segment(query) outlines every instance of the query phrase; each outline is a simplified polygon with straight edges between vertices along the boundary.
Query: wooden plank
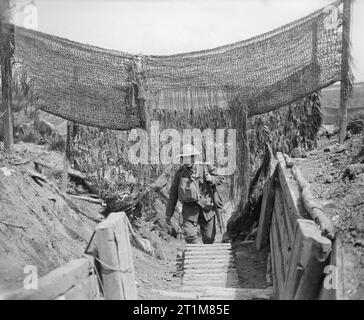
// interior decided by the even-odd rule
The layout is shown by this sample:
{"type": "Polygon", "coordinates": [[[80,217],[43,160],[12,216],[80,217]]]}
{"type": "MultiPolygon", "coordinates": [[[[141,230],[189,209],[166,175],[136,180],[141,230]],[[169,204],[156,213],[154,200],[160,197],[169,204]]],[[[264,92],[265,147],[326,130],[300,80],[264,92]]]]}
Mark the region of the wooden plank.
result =
{"type": "Polygon", "coordinates": [[[282,196],[283,216],[284,222],[286,226],[288,235],[289,243],[290,247],[292,248],[294,240],[294,238],[295,222],[290,218],[290,214],[287,208],[287,204],[285,198],[284,200],[282,189],[281,191],[282,196]]]}
{"type": "Polygon", "coordinates": [[[188,256],[184,258],[185,263],[186,262],[194,262],[192,261],[199,262],[208,262],[208,263],[212,262],[212,263],[216,262],[227,261],[225,262],[232,261],[232,262],[234,261],[234,257],[232,256],[192,256],[188,256]]]}
{"type": "Polygon", "coordinates": [[[301,202],[300,197],[300,193],[298,184],[295,179],[290,169],[286,166],[286,162],[284,158],[282,153],[278,152],[277,154],[278,162],[278,173],[280,185],[282,189],[283,194],[283,198],[285,199],[287,205],[286,208],[293,225],[295,224],[296,220],[305,217],[305,211],[301,202]]]}
{"type": "Polygon", "coordinates": [[[270,299],[272,292],[272,288],[263,289],[243,288],[225,288],[207,287],[209,286],[203,287],[194,287],[185,286],[182,288],[183,292],[194,292],[199,295],[199,298],[204,297],[211,297],[215,296],[220,297],[227,297],[225,296],[231,297],[231,299],[241,300],[262,299],[270,299]]]}
{"type": "Polygon", "coordinates": [[[276,262],[274,250],[274,245],[272,235],[272,231],[270,231],[270,244],[271,266],[271,270],[273,281],[273,296],[276,300],[278,296],[278,280],[276,267],[275,260],[276,262]]]}
{"type": "Polygon", "coordinates": [[[81,283],[72,288],[66,293],[62,296],[64,296],[64,300],[93,300],[100,296],[99,288],[99,284],[96,275],[91,275],[81,283]]]}
{"type": "Polygon", "coordinates": [[[217,274],[223,274],[230,273],[230,272],[235,269],[225,268],[223,269],[188,269],[184,270],[184,275],[197,274],[207,274],[207,273],[212,275],[217,274]]]}
{"type": "Polygon", "coordinates": [[[273,214],[272,225],[275,224],[274,231],[275,229],[275,237],[277,244],[277,250],[278,248],[280,254],[279,258],[281,262],[281,266],[280,270],[282,271],[283,276],[283,280],[284,280],[288,267],[289,257],[289,253],[288,246],[286,246],[284,236],[284,230],[278,218],[275,210],[274,209],[273,214]]]}
{"type": "Polygon", "coordinates": [[[202,265],[190,265],[192,266],[188,266],[185,268],[185,272],[195,270],[203,270],[206,272],[210,272],[210,270],[215,271],[225,272],[227,270],[231,269],[235,269],[235,266],[233,265],[223,265],[211,267],[207,267],[202,265]]]}
{"type": "Polygon", "coordinates": [[[163,296],[170,297],[185,299],[189,299],[208,300],[212,299],[227,300],[267,300],[271,298],[272,292],[272,288],[264,289],[257,289],[229,288],[207,287],[194,287],[184,286],[181,291],[151,290],[154,292],[163,296]]]}
{"type": "Polygon", "coordinates": [[[198,262],[205,262],[209,263],[212,262],[229,261],[233,262],[234,260],[234,256],[212,256],[214,257],[209,256],[205,255],[207,256],[195,255],[197,256],[188,256],[184,258],[185,263],[186,262],[190,261],[191,262],[195,261],[198,262]]]}
{"type": "Polygon", "coordinates": [[[272,220],[271,229],[273,245],[274,258],[273,262],[275,266],[274,270],[277,277],[277,291],[276,289],[277,295],[277,299],[279,299],[281,295],[284,288],[285,276],[284,264],[282,255],[282,251],[277,228],[276,219],[275,215],[273,215],[272,220]]]}
{"type": "Polygon", "coordinates": [[[208,258],[202,259],[197,257],[195,258],[186,258],[184,259],[184,263],[185,265],[196,264],[201,265],[205,264],[212,265],[227,264],[234,264],[234,262],[233,258],[222,258],[212,259],[208,258]]]}
{"type": "Polygon", "coordinates": [[[194,262],[186,261],[184,262],[184,266],[187,268],[193,266],[197,266],[203,268],[209,268],[220,267],[225,265],[228,266],[235,267],[235,263],[233,261],[229,260],[228,261],[224,261],[211,263],[207,263],[206,261],[198,262],[192,261],[194,262]]]}
{"type": "Polygon", "coordinates": [[[222,287],[230,287],[233,285],[239,287],[240,287],[240,282],[238,277],[234,277],[216,278],[207,278],[199,277],[196,277],[192,278],[187,278],[182,280],[183,285],[186,285],[192,282],[195,283],[205,283],[205,285],[213,284],[217,284],[222,287]]]}
{"type": "Polygon", "coordinates": [[[193,271],[200,270],[205,270],[206,273],[212,273],[212,271],[216,272],[218,271],[221,273],[225,272],[229,270],[235,270],[235,266],[231,265],[223,265],[212,267],[214,268],[209,267],[205,267],[202,265],[190,265],[192,266],[187,266],[184,270],[186,274],[191,273],[193,273],[193,271]]]}
{"type": "Polygon", "coordinates": [[[276,222],[277,237],[279,240],[284,266],[284,273],[288,268],[291,249],[288,236],[287,226],[283,218],[284,213],[282,211],[284,210],[281,189],[278,187],[276,190],[274,209],[275,222],[276,222]]]}
{"type": "Polygon", "coordinates": [[[193,248],[209,249],[224,248],[231,248],[231,244],[229,243],[218,243],[214,244],[208,244],[210,245],[202,244],[186,244],[186,249],[193,248]]]}
{"type": "Polygon", "coordinates": [[[229,245],[223,246],[218,245],[208,246],[201,246],[193,245],[195,246],[187,245],[185,248],[185,250],[213,250],[211,251],[220,250],[231,250],[232,247],[230,243],[229,245]]]}
{"type": "Polygon", "coordinates": [[[183,281],[192,280],[211,280],[216,281],[220,280],[224,281],[233,280],[239,281],[238,275],[235,273],[225,273],[221,274],[217,274],[213,275],[205,274],[184,274],[183,279],[183,281]]]}
{"type": "Polygon", "coordinates": [[[184,257],[184,261],[190,260],[194,260],[211,261],[220,260],[224,260],[228,261],[229,260],[233,261],[234,259],[234,255],[202,255],[196,254],[198,255],[188,255],[184,257]]]}
{"type": "Polygon", "coordinates": [[[294,227],[292,226],[292,222],[287,211],[285,200],[283,196],[283,193],[281,188],[279,185],[279,188],[277,188],[279,195],[278,195],[280,200],[277,204],[279,207],[279,211],[281,214],[281,221],[284,226],[288,238],[288,242],[290,248],[291,247],[293,243],[294,239],[294,227]]]}
{"type": "Polygon", "coordinates": [[[233,252],[211,252],[213,253],[207,252],[191,252],[189,253],[185,253],[185,257],[234,257],[234,256],[233,252]]]}
{"type": "Polygon", "coordinates": [[[4,300],[52,300],[65,293],[70,289],[88,278],[92,267],[92,260],[85,258],[73,260],[63,266],[52,271],[43,277],[39,278],[38,283],[38,289],[28,289],[22,288],[13,292],[9,293],[2,297],[4,300]]]}
{"type": "Polygon", "coordinates": [[[316,299],[318,298],[325,262],[331,250],[331,240],[321,236],[321,233],[317,225],[314,221],[303,219],[298,219],[295,234],[295,239],[290,260],[284,292],[282,298],[287,300],[296,299],[316,299]]]}
{"type": "Polygon", "coordinates": [[[216,281],[210,280],[186,280],[188,281],[183,281],[183,286],[207,286],[222,287],[226,287],[235,288],[233,287],[239,288],[240,286],[240,282],[237,280],[233,281],[217,280],[216,281]]]}
{"type": "Polygon", "coordinates": [[[211,251],[220,250],[230,250],[232,249],[232,245],[230,244],[228,245],[217,245],[207,246],[187,245],[184,250],[213,250],[211,251]]]}
{"type": "Polygon", "coordinates": [[[223,250],[219,251],[190,251],[184,252],[184,256],[194,256],[198,255],[203,256],[212,256],[210,257],[219,256],[233,256],[233,251],[223,250]]]}
{"type": "Polygon", "coordinates": [[[198,265],[202,266],[205,264],[209,264],[210,266],[227,265],[234,265],[234,261],[229,259],[230,260],[226,259],[222,260],[184,260],[184,265],[187,266],[194,265],[198,265]]]}
{"type": "Polygon", "coordinates": [[[222,247],[220,248],[187,248],[183,251],[188,252],[203,252],[201,253],[208,252],[227,252],[232,251],[232,248],[230,247],[222,247]]]}
{"type": "Polygon", "coordinates": [[[198,248],[194,248],[192,249],[188,249],[184,250],[185,254],[198,252],[199,253],[230,253],[232,252],[232,248],[224,248],[214,249],[198,248]]]}
{"type": "Polygon", "coordinates": [[[257,250],[260,250],[268,245],[272,215],[274,202],[274,181],[276,177],[276,164],[275,162],[274,170],[271,174],[264,186],[263,195],[260,214],[256,240],[256,246],[257,250]]]}
{"type": "Polygon", "coordinates": [[[210,277],[217,276],[224,276],[228,274],[237,274],[236,269],[230,269],[224,268],[226,269],[214,270],[205,269],[201,270],[200,269],[194,270],[185,270],[183,273],[183,277],[186,276],[192,276],[209,275],[210,277]]]}
{"type": "Polygon", "coordinates": [[[211,279],[216,280],[225,279],[234,279],[238,280],[239,279],[237,273],[235,272],[224,272],[226,273],[212,274],[201,274],[203,273],[195,274],[184,274],[183,276],[183,280],[192,279],[211,279]]]}

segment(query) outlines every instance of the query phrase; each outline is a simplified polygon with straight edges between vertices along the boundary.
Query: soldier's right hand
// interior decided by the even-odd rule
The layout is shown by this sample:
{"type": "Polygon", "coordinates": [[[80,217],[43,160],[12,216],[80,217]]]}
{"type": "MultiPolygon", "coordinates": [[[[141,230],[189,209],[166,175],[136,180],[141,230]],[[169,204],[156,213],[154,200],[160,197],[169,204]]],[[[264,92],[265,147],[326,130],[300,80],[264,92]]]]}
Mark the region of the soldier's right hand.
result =
{"type": "Polygon", "coordinates": [[[165,220],[165,222],[169,225],[171,225],[171,217],[166,217],[165,220]]]}

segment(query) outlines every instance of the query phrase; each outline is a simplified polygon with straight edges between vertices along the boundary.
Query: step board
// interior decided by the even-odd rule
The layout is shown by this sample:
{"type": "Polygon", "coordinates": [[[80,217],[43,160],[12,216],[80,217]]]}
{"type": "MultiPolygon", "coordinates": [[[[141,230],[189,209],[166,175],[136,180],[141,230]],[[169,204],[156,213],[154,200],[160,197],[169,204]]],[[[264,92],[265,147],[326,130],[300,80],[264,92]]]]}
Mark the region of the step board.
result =
{"type": "Polygon", "coordinates": [[[271,299],[273,292],[271,287],[266,289],[244,288],[224,288],[208,287],[200,286],[196,287],[190,286],[185,286],[182,290],[178,291],[173,291],[157,290],[153,289],[152,291],[160,295],[171,298],[187,299],[210,300],[267,300],[271,299]]]}
{"type": "Polygon", "coordinates": [[[219,243],[217,244],[187,244],[184,251],[183,262],[183,268],[182,291],[186,288],[206,287],[221,288],[240,288],[239,278],[238,277],[235,266],[234,255],[230,243],[219,243]]]}

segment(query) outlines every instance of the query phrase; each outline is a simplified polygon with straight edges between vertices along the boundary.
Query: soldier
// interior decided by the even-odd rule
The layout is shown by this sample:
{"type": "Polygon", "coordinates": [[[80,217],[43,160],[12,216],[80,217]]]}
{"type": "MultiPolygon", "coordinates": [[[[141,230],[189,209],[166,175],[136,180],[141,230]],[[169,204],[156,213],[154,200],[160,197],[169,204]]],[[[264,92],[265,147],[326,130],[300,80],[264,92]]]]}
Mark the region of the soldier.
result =
{"type": "Polygon", "coordinates": [[[216,233],[216,221],[215,214],[216,206],[214,193],[216,193],[216,186],[222,183],[222,178],[215,173],[215,168],[209,164],[196,163],[195,157],[201,153],[191,144],[185,144],[182,149],[182,154],[177,155],[183,159],[183,164],[176,173],[173,179],[170,191],[169,198],[166,210],[166,223],[170,225],[173,214],[178,199],[183,205],[182,213],[183,221],[184,236],[187,243],[198,243],[197,234],[197,226],[199,223],[203,243],[210,244],[214,242],[216,233]]]}

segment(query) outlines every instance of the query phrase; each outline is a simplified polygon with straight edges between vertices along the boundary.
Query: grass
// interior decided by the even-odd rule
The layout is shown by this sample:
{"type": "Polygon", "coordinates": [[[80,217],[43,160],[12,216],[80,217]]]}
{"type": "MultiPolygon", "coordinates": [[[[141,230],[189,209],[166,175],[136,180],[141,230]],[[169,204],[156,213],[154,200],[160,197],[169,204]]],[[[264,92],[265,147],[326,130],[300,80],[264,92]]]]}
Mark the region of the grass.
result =
{"type": "Polygon", "coordinates": [[[50,151],[55,151],[64,152],[65,148],[65,142],[63,138],[59,135],[54,135],[49,138],[49,147],[48,147],[50,151]]]}

